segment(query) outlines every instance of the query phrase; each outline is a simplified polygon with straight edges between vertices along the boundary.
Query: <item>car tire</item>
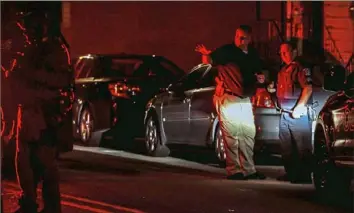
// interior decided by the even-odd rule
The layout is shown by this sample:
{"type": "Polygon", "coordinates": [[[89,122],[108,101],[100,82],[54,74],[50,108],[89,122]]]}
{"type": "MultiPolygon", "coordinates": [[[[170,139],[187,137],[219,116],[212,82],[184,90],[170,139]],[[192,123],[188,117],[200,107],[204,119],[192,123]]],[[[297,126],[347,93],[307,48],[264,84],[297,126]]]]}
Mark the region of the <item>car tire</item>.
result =
{"type": "Polygon", "coordinates": [[[222,134],[221,128],[220,127],[218,123],[215,129],[214,138],[214,146],[215,152],[218,162],[218,163],[221,168],[225,168],[226,166],[226,148],[222,134]]]}
{"type": "Polygon", "coordinates": [[[323,131],[320,131],[315,134],[315,140],[316,144],[315,145],[314,158],[315,164],[313,174],[312,176],[314,185],[318,195],[323,198],[328,199],[339,194],[345,194],[349,192],[350,188],[351,181],[350,172],[345,171],[345,169],[339,168],[335,165],[334,161],[330,157],[326,143],[325,135],[324,135],[323,131]]]}
{"type": "Polygon", "coordinates": [[[81,112],[80,116],[79,125],[79,138],[82,143],[87,146],[91,145],[91,141],[93,133],[94,123],[93,117],[91,111],[87,108],[89,107],[85,107],[81,112]]]}
{"type": "Polygon", "coordinates": [[[147,155],[155,157],[165,157],[169,156],[170,152],[170,151],[167,146],[161,144],[161,138],[159,126],[157,120],[151,116],[147,120],[145,127],[145,151],[147,155]]]}

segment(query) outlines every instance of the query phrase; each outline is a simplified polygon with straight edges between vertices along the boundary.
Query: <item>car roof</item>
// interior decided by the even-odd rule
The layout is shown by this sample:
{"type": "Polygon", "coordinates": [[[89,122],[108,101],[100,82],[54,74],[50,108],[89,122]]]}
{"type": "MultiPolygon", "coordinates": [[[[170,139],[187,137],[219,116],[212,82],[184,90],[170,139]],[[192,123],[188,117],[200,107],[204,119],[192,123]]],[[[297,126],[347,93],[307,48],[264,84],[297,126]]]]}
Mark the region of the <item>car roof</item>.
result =
{"type": "Polygon", "coordinates": [[[163,56],[156,55],[138,54],[116,53],[118,54],[91,54],[81,55],[77,57],[73,58],[75,62],[77,59],[84,58],[89,58],[93,59],[95,58],[100,60],[101,59],[107,58],[124,59],[136,59],[146,61],[153,60],[160,61],[164,61],[169,63],[173,65],[180,73],[180,75],[184,75],[186,73],[181,68],[172,61],[163,56]]]}
{"type": "Polygon", "coordinates": [[[155,55],[133,54],[120,53],[116,54],[91,54],[81,55],[75,58],[115,58],[128,59],[132,59],[149,60],[153,59],[158,60],[169,60],[162,56],[155,55]]]}

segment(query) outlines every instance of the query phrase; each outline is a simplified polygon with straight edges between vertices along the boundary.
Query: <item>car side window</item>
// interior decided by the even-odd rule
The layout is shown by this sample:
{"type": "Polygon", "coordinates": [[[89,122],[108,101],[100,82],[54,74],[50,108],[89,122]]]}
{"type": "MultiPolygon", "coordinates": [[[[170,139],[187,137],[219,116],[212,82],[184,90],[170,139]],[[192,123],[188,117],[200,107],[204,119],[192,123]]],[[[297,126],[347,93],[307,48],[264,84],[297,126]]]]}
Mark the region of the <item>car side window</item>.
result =
{"type": "Polygon", "coordinates": [[[159,64],[164,70],[168,70],[168,72],[169,72],[171,76],[177,77],[181,77],[184,73],[183,70],[182,70],[176,65],[170,61],[169,61],[165,59],[164,59],[160,61],[159,64]]]}
{"type": "Polygon", "coordinates": [[[347,76],[346,80],[345,89],[348,91],[345,91],[349,94],[352,94],[349,96],[353,97],[354,87],[354,72],[352,72],[347,76]]]}
{"type": "Polygon", "coordinates": [[[211,68],[202,78],[200,82],[200,87],[203,88],[208,87],[212,87],[216,85],[215,78],[217,77],[218,71],[216,68],[211,68]]]}
{"type": "Polygon", "coordinates": [[[130,58],[126,59],[118,58],[106,58],[104,64],[105,68],[105,74],[106,76],[115,77],[129,77],[133,76],[138,77],[142,77],[145,75],[139,67],[143,64],[143,61],[139,59],[130,58]]]}
{"type": "Polygon", "coordinates": [[[199,84],[201,79],[208,67],[206,66],[200,66],[202,67],[197,67],[193,69],[190,73],[181,79],[181,83],[184,90],[188,90],[195,89],[199,87],[199,84]]]}
{"type": "Polygon", "coordinates": [[[74,69],[75,79],[76,79],[80,78],[82,70],[84,63],[83,59],[77,59],[73,67],[74,67],[74,69]]]}
{"type": "Polygon", "coordinates": [[[92,73],[94,66],[94,59],[93,59],[81,58],[83,59],[78,59],[74,66],[75,74],[75,79],[86,78],[93,77],[92,74],[92,73]]]}
{"type": "Polygon", "coordinates": [[[156,69],[157,77],[162,80],[169,82],[173,81],[175,78],[177,74],[174,72],[173,67],[172,67],[168,64],[166,62],[162,61],[163,62],[160,62],[154,66],[153,65],[153,69],[156,69]]]}

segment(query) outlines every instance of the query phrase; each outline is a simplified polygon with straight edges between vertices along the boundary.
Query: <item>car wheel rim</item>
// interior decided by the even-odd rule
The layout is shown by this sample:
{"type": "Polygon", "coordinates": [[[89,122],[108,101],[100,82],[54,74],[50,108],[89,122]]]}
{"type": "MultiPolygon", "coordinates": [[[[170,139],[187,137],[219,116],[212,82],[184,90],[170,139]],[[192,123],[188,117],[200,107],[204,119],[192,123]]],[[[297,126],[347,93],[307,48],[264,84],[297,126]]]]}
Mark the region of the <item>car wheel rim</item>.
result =
{"type": "Polygon", "coordinates": [[[154,121],[152,120],[150,120],[147,125],[146,132],[146,147],[149,153],[152,153],[156,149],[158,141],[157,136],[157,128],[154,121]]]}
{"type": "Polygon", "coordinates": [[[225,161],[226,159],[226,154],[224,140],[223,138],[221,129],[220,128],[217,132],[216,137],[216,141],[215,145],[216,147],[216,151],[215,149],[218,159],[221,161],[225,161]]]}
{"type": "Polygon", "coordinates": [[[81,133],[81,137],[83,141],[87,141],[90,138],[92,129],[92,121],[93,123],[91,116],[89,112],[85,111],[82,117],[81,124],[80,123],[81,133]]]}

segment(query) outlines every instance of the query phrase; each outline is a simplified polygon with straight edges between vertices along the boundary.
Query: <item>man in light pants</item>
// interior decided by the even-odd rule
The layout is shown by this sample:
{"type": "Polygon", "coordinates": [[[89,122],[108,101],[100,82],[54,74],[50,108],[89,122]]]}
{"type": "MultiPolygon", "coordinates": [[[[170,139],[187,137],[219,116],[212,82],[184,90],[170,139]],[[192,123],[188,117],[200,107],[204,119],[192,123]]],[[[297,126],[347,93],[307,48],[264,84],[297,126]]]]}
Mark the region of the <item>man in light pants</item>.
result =
{"type": "Polygon", "coordinates": [[[250,98],[254,93],[255,89],[256,77],[255,73],[246,72],[242,72],[237,65],[234,64],[218,65],[218,76],[216,79],[217,84],[214,97],[214,104],[219,117],[220,125],[226,147],[226,161],[227,179],[235,180],[256,179],[265,179],[266,177],[256,171],[253,156],[254,141],[256,130],[254,120],[253,110],[250,98]]]}

